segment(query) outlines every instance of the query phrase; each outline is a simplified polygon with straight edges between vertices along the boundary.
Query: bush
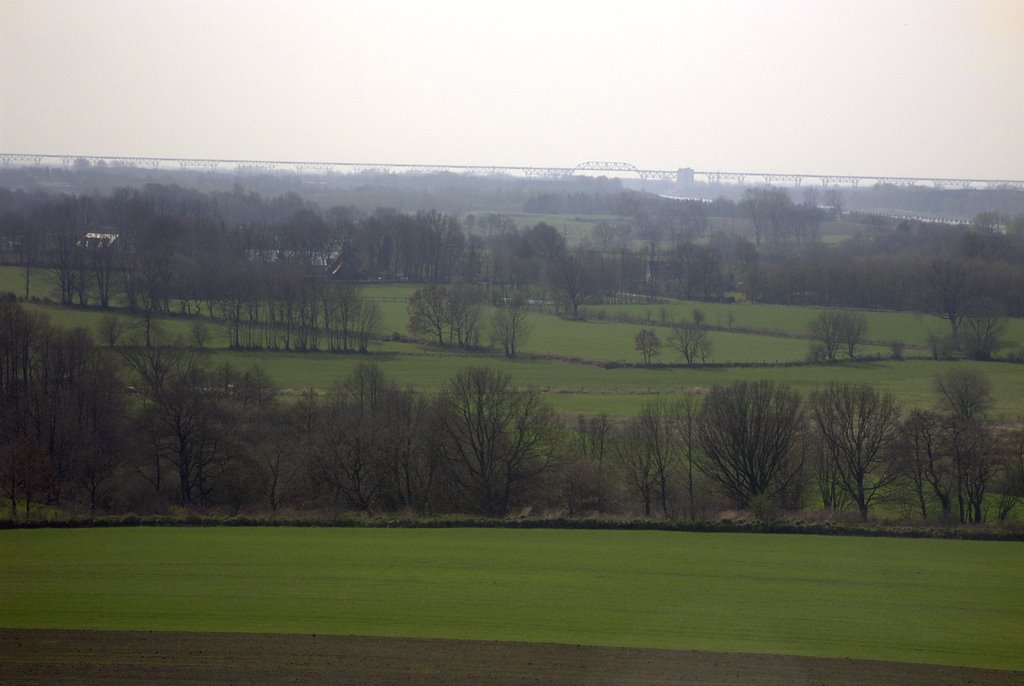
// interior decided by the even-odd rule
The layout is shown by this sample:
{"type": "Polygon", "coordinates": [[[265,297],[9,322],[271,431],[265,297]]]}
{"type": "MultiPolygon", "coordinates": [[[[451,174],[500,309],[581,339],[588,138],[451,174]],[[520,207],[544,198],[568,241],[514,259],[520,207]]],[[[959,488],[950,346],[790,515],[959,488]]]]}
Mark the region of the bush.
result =
{"type": "Polygon", "coordinates": [[[807,361],[813,364],[822,364],[827,362],[829,358],[827,350],[824,344],[814,341],[810,345],[807,357],[807,361]]]}
{"type": "Polygon", "coordinates": [[[750,507],[751,513],[758,522],[765,523],[773,523],[778,519],[779,507],[775,499],[764,493],[762,493],[753,497],[750,502],[750,507]]]}
{"type": "Polygon", "coordinates": [[[933,360],[948,359],[954,356],[957,346],[953,339],[950,335],[943,336],[937,334],[929,333],[928,339],[931,355],[933,360]]]}

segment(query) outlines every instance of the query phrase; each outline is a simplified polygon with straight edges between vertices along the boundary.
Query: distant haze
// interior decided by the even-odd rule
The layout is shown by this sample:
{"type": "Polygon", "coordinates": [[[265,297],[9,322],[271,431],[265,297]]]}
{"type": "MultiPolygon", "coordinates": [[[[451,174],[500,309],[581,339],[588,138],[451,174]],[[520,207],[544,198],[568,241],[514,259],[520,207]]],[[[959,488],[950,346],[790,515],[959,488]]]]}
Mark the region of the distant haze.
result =
{"type": "Polygon", "coordinates": [[[793,172],[1024,179],[1024,2],[1017,0],[926,1],[620,2],[465,2],[181,0],[0,0],[0,152],[416,163],[570,165],[589,160],[625,161],[647,168],[793,172]]]}

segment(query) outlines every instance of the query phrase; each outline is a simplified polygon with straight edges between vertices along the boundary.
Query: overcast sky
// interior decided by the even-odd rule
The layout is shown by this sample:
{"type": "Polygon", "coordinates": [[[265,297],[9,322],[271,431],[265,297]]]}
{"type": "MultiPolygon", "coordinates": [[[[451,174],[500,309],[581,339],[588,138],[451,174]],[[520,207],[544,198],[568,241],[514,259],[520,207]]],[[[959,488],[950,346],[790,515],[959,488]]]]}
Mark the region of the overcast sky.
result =
{"type": "Polygon", "coordinates": [[[0,0],[0,152],[330,161],[573,166],[586,160],[625,161],[645,168],[925,176],[1024,179],[1024,0],[912,1],[825,0],[618,2],[496,1],[132,0],[0,0]]]}

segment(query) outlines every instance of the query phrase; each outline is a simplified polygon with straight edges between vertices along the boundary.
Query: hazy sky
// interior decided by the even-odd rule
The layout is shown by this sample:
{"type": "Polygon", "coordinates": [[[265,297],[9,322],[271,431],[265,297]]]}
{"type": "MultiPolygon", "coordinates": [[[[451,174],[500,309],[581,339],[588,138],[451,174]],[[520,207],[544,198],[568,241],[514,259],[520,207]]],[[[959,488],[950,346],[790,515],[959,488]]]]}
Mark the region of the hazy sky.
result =
{"type": "Polygon", "coordinates": [[[971,177],[1024,179],[1024,0],[912,1],[823,0],[624,2],[495,1],[133,0],[0,0],[0,152],[412,163],[573,165],[588,160],[625,161],[645,168],[971,177]]]}

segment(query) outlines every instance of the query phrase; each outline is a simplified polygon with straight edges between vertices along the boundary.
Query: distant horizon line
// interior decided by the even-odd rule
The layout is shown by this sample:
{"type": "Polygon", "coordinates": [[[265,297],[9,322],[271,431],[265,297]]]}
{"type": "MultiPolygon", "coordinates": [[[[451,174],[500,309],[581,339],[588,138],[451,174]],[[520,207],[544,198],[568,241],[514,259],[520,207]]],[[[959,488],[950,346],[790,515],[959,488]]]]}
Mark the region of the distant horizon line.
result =
{"type": "Polygon", "coordinates": [[[692,184],[701,175],[706,183],[745,185],[747,178],[761,178],[767,186],[775,181],[790,182],[799,188],[804,180],[819,181],[824,185],[848,185],[856,187],[860,182],[874,181],[878,184],[906,185],[931,184],[937,187],[958,186],[966,189],[982,183],[986,188],[1007,187],[1024,190],[1024,179],[1002,179],[959,177],[832,174],[779,172],[743,172],[700,170],[689,167],[680,167],[671,170],[642,168],[627,162],[611,161],[587,161],[572,166],[536,165],[472,164],[353,162],[298,160],[265,160],[218,157],[177,157],[134,155],[85,155],[62,153],[32,153],[0,152],[0,163],[7,168],[13,162],[39,165],[44,160],[59,160],[64,168],[71,168],[79,161],[117,163],[136,168],[140,166],[159,169],[162,164],[178,164],[182,169],[208,168],[212,171],[222,165],[233,165],[236,171],[257,171],[302,173],[315,170],[331,172],[333,167],[354,172],[375,170],[398,170],[406,172],[449,172],[498,174],[517,173],[530,177],[568,177],[580,172],[609,172],[635,175],[642,180],[661,180],[692,184]]]}

